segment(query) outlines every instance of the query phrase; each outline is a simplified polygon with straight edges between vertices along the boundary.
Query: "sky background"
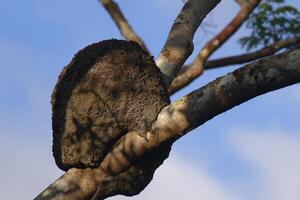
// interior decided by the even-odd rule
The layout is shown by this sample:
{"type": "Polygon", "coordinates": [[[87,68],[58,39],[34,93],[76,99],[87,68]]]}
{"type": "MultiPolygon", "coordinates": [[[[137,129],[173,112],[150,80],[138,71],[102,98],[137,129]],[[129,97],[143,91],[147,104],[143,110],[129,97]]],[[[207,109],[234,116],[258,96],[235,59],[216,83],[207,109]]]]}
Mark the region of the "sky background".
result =
{"type": "MultiPolygon", "coordinates": [[[[42,0],[14,1],[0,0],[0,160],[0,200],[32,199],[63,173],[56,167],[51,150],[52,141],[50,96],[62,68],[69,63],[76,52],[88,45],[104,39],[122,38],[109,16],[96,0],[85,1],[81,0],[42,0]]],[[[169,158],[157,171],[151,184],[138,196],[128,199],[169,199],[178,200],[182,199],[229,200],[300,200],[300,113],[300,88],[299,84],[261,96],[218,116],[191,132],[175,143],[169,158]]],[[[166,38],[172,23],[183,4],[181,0],[154,0],[150,1],[130,0],[118,2],[128,20],[150,49],[153,55],[157,56],[166,38]]],[[[233,0],[223,0],[208,17],[207,21],[216,24],[210,31],[216,34],[238,11],[238,7],[233,0]]],[[[173,96],[173,101],[239,66],[233,66],[207,72],[190,86],[173,96]]],[[[246,34],[247,30],[243,28],[212,56],[221,57],[244,52],[237,43],[237,39],[246,34]]],[[[200,27],[194,39],[195,47],[194,53],[198,52],[200,48],[214,34],[204,34],[200,27]]],[[[300,9],[300,0],[286,1],[300,9]]],[[[109,199],[118,200],[129,198],[117,196],[109,199]]]]}

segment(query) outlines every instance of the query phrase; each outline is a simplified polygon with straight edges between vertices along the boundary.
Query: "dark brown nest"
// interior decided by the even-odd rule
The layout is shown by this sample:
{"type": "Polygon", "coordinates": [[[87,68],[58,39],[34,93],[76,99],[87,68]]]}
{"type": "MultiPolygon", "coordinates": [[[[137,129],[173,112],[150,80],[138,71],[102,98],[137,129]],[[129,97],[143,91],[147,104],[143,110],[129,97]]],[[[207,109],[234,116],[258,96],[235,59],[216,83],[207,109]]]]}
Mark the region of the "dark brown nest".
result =
{"type": "Polygon", "coordinates": [[[64,68],[55,87],[52,97],[52,106],[53,114],[52,118],[53,134],[53,153],[57,164],[61,169],[66,170],[72,167],[82,168],[98,166],[113,144],[129,131],[138,131],[142,137],[149,130],[161,109],[169,104],[169,97],[163,83],[161,73],[155,64],[152,57],[134,42],[118,40],[108,40],[90,45],[77,53],[69,65],[64,68]]]}

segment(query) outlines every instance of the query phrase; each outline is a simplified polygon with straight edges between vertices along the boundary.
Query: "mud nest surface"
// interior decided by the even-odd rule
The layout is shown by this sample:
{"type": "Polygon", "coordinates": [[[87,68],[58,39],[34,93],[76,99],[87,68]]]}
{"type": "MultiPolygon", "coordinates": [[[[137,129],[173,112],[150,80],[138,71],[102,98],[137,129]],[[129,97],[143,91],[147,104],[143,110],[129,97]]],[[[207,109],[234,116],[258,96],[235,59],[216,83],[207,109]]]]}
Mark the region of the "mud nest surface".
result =
{"type": "Polygon", "coordinates": [[[137,131],[142,137],[151,128],[151,124],[156,120],[158,114],[162,108],[169,104],[169,97],[163,83],[161,72],[156,66],[152,57],[137,44],[133,42],[118,40],[107,40],[87,46],[76,54],[69,65],[64,68],[60,76],[52,95],[52,101],[53,153],[57,164],[61,169],[66,170],[72,167],[82,168],[98,166],[112,146],[116,142],[125,134],[129,131],[137,131]]]}

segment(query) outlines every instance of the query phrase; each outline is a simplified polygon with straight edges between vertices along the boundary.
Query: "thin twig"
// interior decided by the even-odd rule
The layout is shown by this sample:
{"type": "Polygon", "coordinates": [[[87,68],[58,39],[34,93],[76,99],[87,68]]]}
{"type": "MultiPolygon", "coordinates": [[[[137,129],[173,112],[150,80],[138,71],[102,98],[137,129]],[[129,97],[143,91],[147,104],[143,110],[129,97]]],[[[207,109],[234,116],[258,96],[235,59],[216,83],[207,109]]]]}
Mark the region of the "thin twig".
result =
{"type": "Polygon", "coordinates": [[[149,52],[145,44],[142,40],[134,31],[130,25],[127,21],[117,3],[112,0],[97,0],[100,2],[110,15],[120,31],[120,32],[125,39],[137,42],[142,48],[148,52],[149,52]]]}
{"type": "Polygon", "coordinates": [[[284,48],[287,48],[294,45],[300,44],[300,35],[299,35],[292,38],[281,40],[275,43],[262,48],[256,51],[249,53],[233,56],[227,57],[211,60],[205,63],[205,70],[214,69],[231,65],[237,64],[241,64],[249,62],[268,56],[275,54],[275,53],[284,48]]]}
{"type": "MultiPolygon", "coordinates": [[[[221,58],[207,61],[205,64],[205,70],[214,69],[227,66],[238,64],[242,64],[256,60],[264,57],[273,55],[274,54],[280,50],[300,43],[300,35],[299,35],[292,38],[282,40],[258,50],[253,52],[239,55],[221,58]]],[[[173,94],[182,88],[169,87],[168,91],[171,96],[173,94]]],[[[178,75],[180,78],[181,74],[186,74],[185,70],[188,70],[190,66],[188,65],[184,67],[183,68],[178,75]]]]}

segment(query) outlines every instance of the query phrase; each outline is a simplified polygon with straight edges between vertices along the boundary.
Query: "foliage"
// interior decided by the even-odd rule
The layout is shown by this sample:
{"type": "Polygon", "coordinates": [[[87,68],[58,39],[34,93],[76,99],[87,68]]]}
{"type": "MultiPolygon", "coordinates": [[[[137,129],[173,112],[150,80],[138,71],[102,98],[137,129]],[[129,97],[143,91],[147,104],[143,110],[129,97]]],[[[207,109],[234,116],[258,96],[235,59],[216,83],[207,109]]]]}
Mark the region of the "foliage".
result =
{"type": "Polygon", "coordinates": [[[242,37],[239,41],[242,47],[248,51],[260,45],[264,45],[265,46],[275,42],[292,36],[299,33],[300,27],[300,13],[298,9],[293,6],[285,4],[285,0],[263,0],[250,16],[246,22],[246,27],[252,31],[249,36],[242,37]]]}

